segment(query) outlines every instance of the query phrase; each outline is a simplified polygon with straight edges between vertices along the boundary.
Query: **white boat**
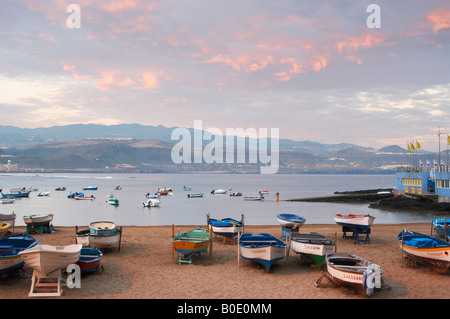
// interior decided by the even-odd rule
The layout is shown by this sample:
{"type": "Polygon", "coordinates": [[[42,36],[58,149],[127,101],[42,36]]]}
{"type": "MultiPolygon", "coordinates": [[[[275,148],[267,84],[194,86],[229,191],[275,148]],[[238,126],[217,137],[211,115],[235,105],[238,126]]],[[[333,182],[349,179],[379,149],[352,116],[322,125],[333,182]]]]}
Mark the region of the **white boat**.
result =
{"type": "Polygon", "coordinates": [[[250,196],[248,197],[244,197],[244,200],[251,201],[260,201],[264,200],[264,196],[250,196]]]}
{"type": "Polygon", "coordinates": [[[211,194],[226,194],[227,192],[227,190],[222,189],[216,189],[218,190],[213,190],[212,189],[211,194]]]}
{"type": "Polygon", "coordinates": [[[16,198],[4,198],[0,197],[0,204],[9,204],[14,203],[15,199],[16,198]]]}
{"type": "Polygon", "coordinates": [[[76,201],[77,200],[93,200],[96,198],[92,195],[90,196],[76,196],[74,197],[76,201]]]}
{"type": "Polygon", "coordinates": [[[76,239],[78,244],[86,245],[88,244],[95,247],[100,250],[112,247],[116,247],[120,250],[121,237],[122,231],[115,223],[107,221],[98,221],[90,224],[89,229],[78,231],[78,227],[76,227],[76,239]]]}
{"type": "Polygon", "coordinates": [[[52,214],[33,214],[35,215],[23,216],[23,218],[24,222],[28,225],[35,227],[47,224],[52,221],[54,215],[52,214]]]}
{"type": "Polygon", "coordinates": [[[74,264],[78,261],[81,251],[82,245],[78,244],[72,244],[65,246],[37,245],[29,249],[24,250],[18,253],[22,256],[25,263],[36,271],[45,276],[59,269],[66,268],[69,264],[74,264]]]}
{"type": "Polygon", "coordinates": [[[143,206],[146,207],[159,207],[160,205],[160,200],[156,198],[149,198],[144,204],[143,202],[143,206]]]}
{"type": "Polygon", "coordinates": [[[312,232],[310,233],[304,233],[292,232],[291,237],[290,246],[292,251],[298,254],[305,256],[314,262],[315,265],[319,268],[321,267],[325,260],[326,255],[332,253],[336,253],[336,243],[332,240],[320,234],[312,232]]]}
{"type": "Polygon", "coordinates": [[[359,292],[369,296],[373,293],[374,288],[381,289],[381,276],[383,272],[380,266],[355,255],[346,253],[334,253],[326,255],[327,270],[328,274],[336,281],[345,286],[351,287],[359,292]]]}
{"type": "Polygon", "coordinates": [[[233,218],[215,219],[210,218],[210,214],[208,212],[207,217],[207,225],[211,225],[213,233],[233,239],[238,234],[243,232],[244,220],[244,214],[241,215],[241,220],[239,221],[233,218]]]}
{"type": "Polygon", "coordinates": [[[277,219],[280,225],[285,227],[294,228],[299,228],[303,226],[306,221],[307,220],[303,217],[293,214],[277,214],[277,219]]]}
{"type": "Polygon", "coordinates": [[[286,244],[282,241],[272,235],[264,233],[255,235],[246,232],[239,237],[239,248],[240,256],[244,259],[253,261],[262,265],[267,272],[269,272],[272,265],[285,257],[285,252],[286,244]]]}
{"type": "Polygon", "coordinates": [[[373,223],[375,219],[376,218],[372,216],[367,214],[366,215],[362,214],[358,215],[359,214],[351,214],[345,215],[339,214],[335,214],[334,217],[336,224],[346,227],[362,229],[363,230],[369,228],[373,223]]]}

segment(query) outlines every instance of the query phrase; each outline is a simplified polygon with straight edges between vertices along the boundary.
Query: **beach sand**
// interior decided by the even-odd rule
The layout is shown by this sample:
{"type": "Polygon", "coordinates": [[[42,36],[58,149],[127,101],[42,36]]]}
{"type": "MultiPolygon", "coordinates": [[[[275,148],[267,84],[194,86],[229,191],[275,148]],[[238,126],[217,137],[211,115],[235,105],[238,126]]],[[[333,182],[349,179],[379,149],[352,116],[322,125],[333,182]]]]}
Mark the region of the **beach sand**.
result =
{"type": "MultiPolygon", "coordinates": [[[[220,237],[214,237],[211,259],[208,252],[193,258],[193,264],[178,264],[176,252],[173,260],[171,246],[172,226],[133,227],[129,226],[123,227],[123,233],[121,249],[112,248],[104,251],[104,256],[102,260],[103,272],[97,274],[81,275],[81,288],[73,288],[63,287],[63,296],[51,298],[58,299],[246,299],[418,299],[448,299],[450,295],[450,273],[443,275],[422,267],[402,263],[402,254],[395,237],[405,228],[430,235],[431,224],[387,225],[372,225],[371,243],[355,244],[352,239],[343,239],[341,227],[337,225],[321,225],[305,224],[299,231],[303,233],[317,232],[337,241],[337,252],[353,253],[383,267],[384,287],[369,297],[360,295],[345,287],[334,287],[323,280],[324,286],[317,288],[314,284],[321,276],[321,270],[311,267],[310,262],[291,251],[287,264],[285,260],[277,262],[268,273],[262,268],[242,259],[238,260],[238,248],[236,244],[224,244],[220,237]]],[[[32,269],[25,265],[26,279],[19,276],[0,279],[0,299],[27,299],[31,284],[32,269]]],[[[75,227],[55,227],[55,233],[36,234],[32,237],[43,239],[41,244],[64,245],[75,243],[75,227]]],[[[281,238],[282,234],[281,226],[248,226],[244,227],[246,233],[269,233],[281,238]]],[[[190,230],[197,226],[174,226],[175,233],[190,230]]],[[[16,232],[25,232],[25,227],[16,227],[16,232]]]]}

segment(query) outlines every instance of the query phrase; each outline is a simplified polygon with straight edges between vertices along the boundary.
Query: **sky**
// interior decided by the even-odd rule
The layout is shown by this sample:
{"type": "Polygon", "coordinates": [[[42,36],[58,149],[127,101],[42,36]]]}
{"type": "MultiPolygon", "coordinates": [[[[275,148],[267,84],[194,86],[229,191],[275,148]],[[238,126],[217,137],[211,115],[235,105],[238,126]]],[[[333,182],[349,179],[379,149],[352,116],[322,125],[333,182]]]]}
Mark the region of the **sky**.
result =
{"type": "Polygon", "coordinates": [[[419,141],[423,149],[438,151],[438,129],[443,133],[441,147],[445,147],[445,134],[450,133],[450,2],[442,0],[425,1],[389,0],[380,1],[262,0],[167,0],[155,1],[133,0],[39,0],[2,0],[0,8],[0,124],[28,128],[46,127],[79,123],[114,124],[135,123],[150,125],[193,127],[195,120],[202,120],[203,129],[216,128],[225,132],[226,128],[278,128],[280,137],[301,141],[308,140],[329,144],[348,143],[377,148],[394,144],[404,147],[411,141],[419,141]],[[379,10],[367,10],[370,4],[376,4],[379,10]],[[69,4],[76,4],[79,10],[74,10],[69,4]]]}

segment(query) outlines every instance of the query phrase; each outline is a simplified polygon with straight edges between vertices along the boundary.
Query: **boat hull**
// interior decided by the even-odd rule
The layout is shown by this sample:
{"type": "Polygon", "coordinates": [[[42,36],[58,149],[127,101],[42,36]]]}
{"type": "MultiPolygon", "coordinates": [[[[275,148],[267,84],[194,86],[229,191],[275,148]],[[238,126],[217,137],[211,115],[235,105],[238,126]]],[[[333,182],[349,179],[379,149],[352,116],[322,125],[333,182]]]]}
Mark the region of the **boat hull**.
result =
{"type": "Polygon", "coordinates": [[[291,236],[291,243],[290,241],[291,250],[296,253],[304,256],[312,260],[315,265],[320,268],[323,264],[325,260],[327,254],[336,253],[336,246],[335,242],[328,238],[319,234],[315,233],[304,234],[298,233],[292,233],[291,236]]]}
{"type": "Polygon", "coordinates": [[[450,219],[437,219],[433,220],[433,226],[436,233],[440,236],[445,238],[447,235],[447,238],[450,238],[450,219]]]}
{"type": "Polygon", "coordinates": [[[20,268],[24,265],[24,261],[22,257],[19,253],[22,250],[31,248],[38,244],[41,239],[37,240],[32,237],[28,235],[13,235],[0,239],[0,275],[6,274],[16,269],[20,268]]]}
{"type": "Polygon", "coordinates": [[[443,274],[447,273],[450,267],[450,243],[422,234],[409,231],[404,231],[397,236],[398,243],[401,249],[414,261],[418,263],[431,268],[437,272],[443,274]]]}
{"type": "Polygon", "coordinates": [[[376,269],[381,281],[381,277],[383,270],[377,265],[355,255],[344,253],[333,253],[326,256],[327,270],[328,274],[336,281],[343,285],[351,288],[365,295],[371,295],[373,291],[367,288],[369,284],[365,281],[369,278],[363,273],[370,269],[376,269]]]}
{"type": "Polygon", "coordinates": [[[273,264],[280,260],[284,259],[285,253],[286,244],[277,238],[271,235],[267,234],[261,234],[257,235],[249,234],[244,234],[240,236],[239,243],[239,251],[240,255],[243,259],[252,261],[262,265],[264,267],[265,271],[269,272],[273,264]]]}
{"type": "Polygon", "coordinates": [[[183,255],[189,255],[195,253],[199,253],[203,252],[207,250],[210,244],[210,234],[201,228],[199,228],[186,232],[176,236],[172,240],[172,249],[183,255]]]}
{"type": "Polygon", "coordinates": [[[375,219],[375,217],[368,215],[353,215],[351,214],[347,215],[335,214],[334,217],[336,224],[346,227],[359,229],[364,230],[368,229],[373,223],[375,219]]]}
{"type": "Polygon", "coordinates": [[[80,268],[81,272],[93,272],[97,271],[100,266],[101,260],[103,256],[103,253],[98,249],[92,246],[86,246],[81,249],[81,251],[79,259],[76,263],[80,268]]]}
{"type": "Polygon", "coordinates": [[[37,227],[43,225],[45,225],[52,221],[54,215],[52,214],[43,214],[39,215],[35,215],[25,216],[23,218],[25,223],[30,226],[37,227]]]}
{"type": "Polygon", "coordinates": [[[39,245],[32,248],[19,252],[25,263],[36,271],[45,276],[59,269],[66,268],[69,264],[74,264],[78,261],[81,251],[82,245],[78,244],[71,244],[73,245],[63,246],[39,245]]]}
{"type": "Polygon", "coordinates": [[[277,220],[281,226],[292,228],[298,228],[302,226],[303,226],[306,221],[306,219],[297,215],[291,214],[278,214],[277,216],[277,220]]]}

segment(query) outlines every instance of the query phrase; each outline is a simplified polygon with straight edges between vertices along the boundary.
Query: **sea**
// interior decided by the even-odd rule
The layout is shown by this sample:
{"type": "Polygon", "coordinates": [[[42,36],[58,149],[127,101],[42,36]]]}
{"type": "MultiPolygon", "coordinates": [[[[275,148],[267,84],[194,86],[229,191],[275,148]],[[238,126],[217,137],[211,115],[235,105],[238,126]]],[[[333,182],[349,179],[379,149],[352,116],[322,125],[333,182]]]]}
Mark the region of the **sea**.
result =
{"type": "Polygon", "coordinates": [[[306,223],[315,224],[334,224],[333,215],[337,213],[346,214],[369,214],[376,217],[375,224],[393,224],[431,222],[432,219],[443,217],[430,214],[411,212],[392,212],[369,208],[369,204],[352,204],[309,202],[293,202],[285,200],[332,195],[336,191],[351,191],[394,187],[395,175],[306,174],[275,174],[271,175],[251,174],[106,174],[97,173],[55,174],[46,173],[38,174],[0,174],[0,188],[5,193],[14,188],[31,187],[35,189],[28,198],[17,198],[13,204],[0,204],[0,213],[7,214],[16,213],[16,226],[25,226],[23,216],[35,214],[54,214],[53,226],[86,226],[95,221],[112,221],[118,225],[123,226],[206,225],[208,213],[211,218],[221,219],[228,217],[240,220],[243,214],[245,225],[279,225],[276,216],[280,213],[292,213],[306,218],[306,223]],[[161,203],[159,207],[144,207],[147,193],[154,194],[160,188],[173,188],[173,195],[161,196],[161,203]],[[87,196],[93,195],[95,199],[82,201],[68,198],[69,193],[82,192],[87,196]],[[243,199],[247,196],[257,196],[260,190],[270,191],[263,201],[249,201],[243,199]],[[112,206],[106,200],[112,195],[119,200],[119,206],[112,206]],[[188,198],[187,193],[204,193],[203,198],[188,198]],[[228,194],[210,194],[214,189],[226,189],[228,194]],[[229,197],[229,191],[242,193],[241,197],[229,197]],[[98,190],[82,190],[87,186],[97,186],[98,190]],[[50,192],[49,196],[38,196],[39,192],[50,192]],[[67,191],[55,191],[59,187],[65,187],[67,191]],[[184,186],[191,187],[191,191],[183,191],[184,186]],[[279,192],[279,202],[275,194],[279,192]],[[115,190],[118,185],[121,189],[115,190]]]}

